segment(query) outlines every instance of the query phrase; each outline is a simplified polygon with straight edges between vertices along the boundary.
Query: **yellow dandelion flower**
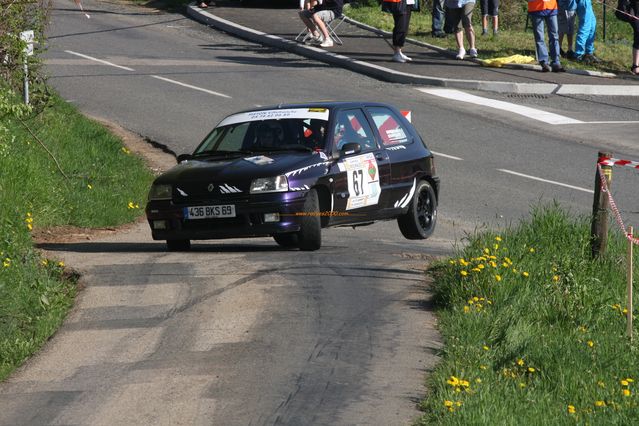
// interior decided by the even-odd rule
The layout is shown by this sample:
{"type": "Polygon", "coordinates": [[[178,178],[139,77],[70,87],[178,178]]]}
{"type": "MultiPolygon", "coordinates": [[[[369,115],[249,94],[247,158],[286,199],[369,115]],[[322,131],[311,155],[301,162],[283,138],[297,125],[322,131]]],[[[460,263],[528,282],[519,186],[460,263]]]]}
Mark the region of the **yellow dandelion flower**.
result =
{"type": "Polygon", "coordinates": [[[454,401],[447,400],[446,399],[443,403],[445,407],[452,407],[454,403],[452,402],[454,401]]]}
{"type": "Polygon", "coordinates": [[[537,370],[536,369],[532,367],[528,367],[528,372],[533,373],[537,370]]]}
{"type": "Polygon", "coordinates": [[[59,267],[64,267],[65,265],[66,264],[62,261],[59,261],[58,264],[59,267]]]}
{"type": "Polygon", "coordinates": [[[484,351],[488,351],[490,348],[488,346],[484,345],[483,348],[484,351]]]}
{"type": "Polygon", "coordinates": [[[605,407],[606,405],[605,401],[599,400],[598,400],[594,402],[594,405],[597,407],[605,407]]]}
{"type": "Polygon", "coordinates": [[[456,261],[454,260],[449,260],[449,262],[451,265],[455,265],[456,263],[456,261]]]}
{"type": "Polygon", "coordinates": [[[478,267],[480,269],[484,269],[485,267],[485,265],[483,264],[479,264],[478,267]]]}
{"type": "Polygon", "coordinates": [[[598,381],[597,384],[599,387],[604,388],[605,388],[605,383],[602,381],[598,381]]]}
{"type": "Polygon", "coordinates": [[[43,266],[47,266],[48,265],[48,261],[47,259],[43,259],[42,261],[41,259],[41,263],[43,266]]]}
{"type": "Polygon", "coordinates": [[[3,261],[3,267],[6,268],[10,267],[11,266],[11,262],[8,258],[3,261]]]}
{"type": "Polygon", "coordinates": [[[483,252],[486,254],[490,254],[490,249],[486,247],[487,248],[484,248],[483,252]]]}
{"type": "Polygon", "coordinates": [[[476,378],[475,382],[479,384],[480,383],[482,383],[482,380],[480,378],[476,378]]]}
{"type": "Polygon", "coordinates": [[[496,256],[492,255],[488,257],[489,259],[496,260],[497,258],[496,256]]]}
{"type": "Polygon", "coordinates": [[[554,282],[558,282],[560,278],[558,275],[554,275],[552,279],[553,279],[554,282]]]}
{"type": "Polygon", "coordinates": [[[627,308],[625,308],[620,312],[625,315],[625,314],[629,313],[628,312],[627,308]]]}
{"type": "Polygon", "coordinates": [[[576,411],[574,406],[572,405],[568,405],[567,408],[568,413],[571,414],[575,414],[576,411]]]}
{"type": "Polygon", "coordinates": [[[470,310],[469,306],[465,305],[463,308],[463,312],[465,313],[469,313],[470,311],[470,310]]]}
{"type": "Polygon", "coordinates": [[[502,277],[499,275],[495,275],[495,280],[498,282],[502,280],[502,277]]]}
{"type": "Polygon", "coordinates": [[[497,242],[501,242],[502,240],[502,238],[498,236],[496,236],[495,239],[497,242]]]}
{"type": "Polygon", "coordinates": [[[30,232],[33,228],[32,224],[28,223],[30,224],[27,224],[27,227],[30,232]]]}
{"type": "Polygon", "coordinates": [[[625,380],[630,383],[632,383],[635,381],[631,378],[626,378],[625,380]]]}
{"type": "Polygon", "coordinates": [[[499,245],[498,244],[494,244],[493,248],[496,252],[499,248],[499,245]]]}
{"type": "Polygon", "coordinates": [[[525,271],[521,273],[523,274],[522,275],[525,277],[529,277],[529,273],[525,271]]]}
{"type": "Polygon", "coordinates": [[[462,403],[461,401],[457,401],[454,403],[458,406],[456,407],[461,407],[462,403]]]}
{"type": "Polygon", "coordinates": [[[535,249],[531,247],[530,250],[529,248],[530,253],[534,253],[535,251],[535,249]]]}
{"type": "Polygon", "coordinates": [[[476,267],[477,268],[475,268],[470,269],[474,272],[481,272],[481,269],[476,267]]]}
{"type": "Polygon", "coordinates": [[[631,396],[631,391],[628,389],[623,389],[622,391],[623,395],[627,397],[631,396]]]}
{"type": "Polygon", "coordinates": [[[468,274],[468,272],[464,270],[463,270],[460,272],[461,276],[467,276],[468,274]]]}
{"type": "Polygon", "coordinates": [[[465,387],[469,387],[469,382],[465,380],[460,380],[459,382],[460,386],[465,387]]]}
{"type": "Polygon", "coordinates": [[[93,187],[91,184],[87,184],[87,188],[90,190],[94,188],[93,187]]]}
{"type": "Polygon", "coordinates": [[[512,261],[509,257],[505,257],[504,259],[508,264],[512,265],[513,262],[512,261]]]}
{"type": "Polygon", "coordinates": [[[586,327],[582,325],[583,326],[579,326],[578,330],[583,333],[587,332],[587,328],[586,327]]]}
{"type": "Polygon", "coordinates": [[[458,386],[459,384],[459,379],[454,376],[451,376],[447,381],[448,384],[452,386],[458,386]]]}
{"type": "Polygon", "coordinates": [[[518,359],[517,361],[517,365],[522,366],[525,364],[524,360],[522,359],[518,359]]]}
{"type": "Polygon", "coordinates": [[[480,301],[480,298],[476,296],[474,296],[472,300],[475,302],[480,301]]]}
{"type": "Polygon", "coordinates": [[[588,346],[592,348],[593,346],[594,348],[594,342],[592,340],[588,340],[586,343],[588,346]]]}
{"type": "Polygon", "coordinates": [[[510,266],[507,262],[503,262],[502,265],[503,267],[508,268],[510,266]]]}
{"type": "Polygon", "coordinates": [[[130,152],[130,150],[126,149],[128,148],[122,147],[121,149],[125,154],[129,154],[130,152]]]}
{"type": "Polygon", "coordinates": [[[525,388],[526,386],[526,384],[522,382],[519,383],[520,388],[525,388]]]}
{"type": "Polygon", "coordinates": [[[133,209],[134,207],[134,203],[131,201],[127,203],[129,204],[127,205],[129,209],[133,209]]]}
{"type": "Polygon", "coordinates": [[[495,261],[490,261],[490,266],[494,268],[497,268],[497,265],[495,261]]]}
{"type": "Polygon", "coordinates": [[[449,412],[453,412],[454,410],[454,408],[453,407],[449,407],[447,408],[449,412]]]}
{"type": "Polygon", "coordinates": [[[484,365],[480,365],[479,368],[483,370],[486,370],[487,368],[488,367],[484,365]]]}
{"type": "Polygon", "coordinates": [[[623,386],[629,386],[629,382],[628,381],[624,379],[625,380],[621,380],[620,383],[623,386]]]}

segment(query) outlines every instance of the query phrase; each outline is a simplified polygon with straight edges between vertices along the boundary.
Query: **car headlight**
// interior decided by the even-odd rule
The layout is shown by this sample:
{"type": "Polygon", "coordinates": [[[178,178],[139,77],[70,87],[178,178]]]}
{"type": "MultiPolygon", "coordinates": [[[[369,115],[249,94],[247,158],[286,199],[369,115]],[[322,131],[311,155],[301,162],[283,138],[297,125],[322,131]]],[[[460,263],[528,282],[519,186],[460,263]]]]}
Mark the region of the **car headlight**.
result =
{"type": "Polygon", "coordinates": [[[172,197],[172,186],[169,184],[155,184],[152,185],[148,195],[148,200],[170,200],[172,197]]]}
{"type": "Polygon", "coordinates": [[[285,192],[289,190],[287,177],[285,175],[275,176],[276,177],[261,178],[255,179],[251,184],[250,193],[256,193],[279,192],[285,192]]]}

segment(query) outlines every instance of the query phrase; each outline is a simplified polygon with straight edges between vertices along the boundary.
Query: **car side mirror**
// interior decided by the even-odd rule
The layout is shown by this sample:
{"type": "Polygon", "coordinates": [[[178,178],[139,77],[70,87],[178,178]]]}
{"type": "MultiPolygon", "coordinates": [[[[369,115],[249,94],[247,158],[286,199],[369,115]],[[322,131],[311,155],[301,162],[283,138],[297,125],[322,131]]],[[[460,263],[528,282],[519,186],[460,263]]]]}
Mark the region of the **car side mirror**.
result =
{"type": "Polygon", "coordinates": [[[181,154],[177,156],[177,163],[180,164],[184,162],[188,161],[192,159],[192,155],[190,154],[181,154]]]}
{"type": "Polygon", "coordinates": [[[353,142],[351,143],[347,143],[343,145],[339,152],[339,157],[341,158],[346,156],[349,155],[357,154],[361,152],[361,145],[358,143],[353,142]]]}

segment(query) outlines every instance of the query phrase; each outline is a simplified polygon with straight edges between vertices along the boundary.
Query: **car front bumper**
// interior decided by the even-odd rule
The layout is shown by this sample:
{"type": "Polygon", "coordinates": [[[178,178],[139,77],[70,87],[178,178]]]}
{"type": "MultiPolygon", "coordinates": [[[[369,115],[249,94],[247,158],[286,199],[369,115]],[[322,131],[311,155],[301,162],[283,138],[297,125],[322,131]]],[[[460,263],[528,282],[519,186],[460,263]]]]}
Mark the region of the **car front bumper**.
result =
{"type": "Polygon", "coordinates": [[[235,217],[229,218],[185,219],[185,209],[188,205],[176,204],[171,200],[150,200],[146,207],[146,214],[154,240],[197,240],[270,236],[274,234],[294,232],[299,231],[306,192],[287,192],[280,193],[253,195],[247,198],[227,202],[213,201],[207,203],[189,204],[188,208],[203,205],[224,205],[233,204],[235,208],[235,217]],[[264,214],[279,213],[279,220],[274,222],[266,222],[264,214]]]}

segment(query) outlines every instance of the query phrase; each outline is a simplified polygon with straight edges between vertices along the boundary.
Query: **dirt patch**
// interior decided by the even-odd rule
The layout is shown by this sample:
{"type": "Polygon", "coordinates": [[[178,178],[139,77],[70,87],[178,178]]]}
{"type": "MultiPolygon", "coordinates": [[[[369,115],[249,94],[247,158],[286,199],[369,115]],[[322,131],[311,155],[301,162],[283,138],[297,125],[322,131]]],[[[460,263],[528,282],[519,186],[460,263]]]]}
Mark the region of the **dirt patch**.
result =
{"type": "MultiPolygon", "coordinates": [[[[130,151],[141,158],[156,176],[176,165],[175,156],[153,145],[140,136],[129,131],[116,124],[97,117],[89,117],[98,122],[122,140],[124,146],[130,151]]],[[[65,243],[92,240],[131,229],[138,223],[146,221],[144,217],[140,217],[134,222],[116,227],[100,228],[85,228],[65,225],[45,228],[35,228],[32,232],[32,238],[36,244],[53,243],[65,243]]]]}

